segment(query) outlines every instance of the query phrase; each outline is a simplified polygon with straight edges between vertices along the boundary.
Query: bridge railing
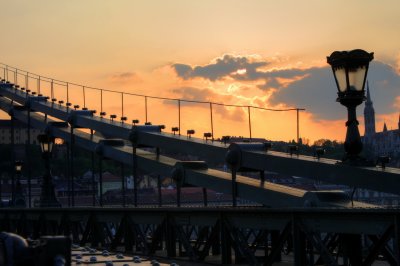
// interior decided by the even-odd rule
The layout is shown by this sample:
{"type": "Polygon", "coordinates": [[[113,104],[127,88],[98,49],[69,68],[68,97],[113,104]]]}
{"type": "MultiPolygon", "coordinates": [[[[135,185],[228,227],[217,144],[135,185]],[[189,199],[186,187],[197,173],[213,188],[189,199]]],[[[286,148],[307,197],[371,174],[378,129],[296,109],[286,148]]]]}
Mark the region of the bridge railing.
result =
{"type": "Polygon", "coordinates": [[[204,261],[219,264],[232,264],[234,258],[236,264],[257,265],[271,265],[280,261],[290,261],[295,265],[349,265],[369,265],[384,260],[391,265],[400,265],[400,249],[399,210],[361,209],[279,209],[253,208],[108,208],[43,208],[39,209],[3,209],[0,215],[0,231],[12,232],[35,239],[44,235],[68,235],[74,243],[82,246],[123,251],[130,254],[139,254],[149,258],[158,256],[183,259],[200,262],[204,261]]]}
{"type": "Polygon", "coordinates": [[[277,109],[248,105],[230,104],[207,101],[201,101],[193,99],[183,99],[155,96],[98,88],[60,80],[40,75],[5,64],[0,63],[0,76],[5,80],[15,84],[33,94],[48,96],[52,101],[61,105],[69,105],[70,108],[88,108],[97,110],[99,115],[107,117],[114,115],[115,119],[123,123],[136,122],[133,120],[138,120],[142,123],[156,122],[160,124],[168,123],[171,127],[167,127],[165,131],[172,130],[172,127],[177,127],[178,131],[177,134],[185,134],[182,129],[192,129],[193,123],[193,115],[198,119],[200,115],[202,120],[209,121],[209,125],[202,128],[196,132],[197,136],[200,132],[207,132],[211,133],[212,137],[225,135],[228,131],[216,123],[216,115],[222,112],[221,108],[231,109],[235,110],[240,109],[243,114],[240,128],[248,127],[248,137],[252,140],[254,133],[254,120],[253,116],[258,112],[295,112],[296,135],[296,140],[299,141],[300,131],[300,111],[306,110],[303,108],[295,108],[277,109]],[[176,114],[171,116],[166,116],[162,114],[163,107],[171,110],[170,106],[176,106],[176,114]],[[208,112],[204,112],[190,113],[188,107],[193,107],[202,108],[208,112]],[[155,104],[160,108],[157,108],[159,114],[154,114],[155,104]],[[128,122],[128,115],[131,115],[131,121],[128,122]],[[243,121],[247,121],[245,126],[243,126],[243,121]]]}

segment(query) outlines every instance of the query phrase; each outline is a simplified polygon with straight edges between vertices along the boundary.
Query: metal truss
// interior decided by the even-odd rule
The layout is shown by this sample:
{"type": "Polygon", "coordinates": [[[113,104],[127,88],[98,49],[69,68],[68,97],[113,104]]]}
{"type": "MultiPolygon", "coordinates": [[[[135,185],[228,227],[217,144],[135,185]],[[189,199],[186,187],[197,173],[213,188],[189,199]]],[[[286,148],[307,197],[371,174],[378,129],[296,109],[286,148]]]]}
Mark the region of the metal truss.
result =
{"type": "Polygon", "coordinates": [[[250,265],[270,265],[282,261],[292,261],[294,265],[369,265],[378,260],[384,260],[391,265],[400,265],[399,245],[400,241],[400,212],[396,210],[389,211],[381,210],[289,209],[282,210],[259,208],[202,208],[198,209],[184,208],[88,208],[50,209],[4,209],[0,215],[0,231],[14,232],[26,237],[36,238],[45,235],[67,235],[76,243],[97,248],[107,248],[150,257],[178,258],[198,262],[204,261],[219,264],[244,263],[250,265]]]}

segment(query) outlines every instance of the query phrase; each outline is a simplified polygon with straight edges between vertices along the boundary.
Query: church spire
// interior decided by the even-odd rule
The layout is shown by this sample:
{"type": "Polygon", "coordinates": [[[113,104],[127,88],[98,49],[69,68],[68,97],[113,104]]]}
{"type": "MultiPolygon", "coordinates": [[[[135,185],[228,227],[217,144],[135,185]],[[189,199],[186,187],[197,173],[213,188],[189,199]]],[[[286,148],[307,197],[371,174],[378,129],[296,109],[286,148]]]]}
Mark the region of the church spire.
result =
{"type": "Polygon", "coordinates": [[[400,129],[400,114],[399,114],[398,127],[399,131],[400,129]]]}
{"type": "Polygon", "coordinates": [[[371,97],[370,96],[369,83],[367,79],[367,98],[366,103],[371,104],[372,104],[371,97]]]}
{"type": "Polygon", "coordinates": [[[384,123],[383,132],[387,132],[387,126],[385,121],[384,123]]]}
{"type": "Polygon", "coordinates": [[[371,99],[369,84],[368,80],[367,82],[367,94],[364,111],[365,131],[364,136],[366,137],[366,141],[370,140],[375,134],[376,133],[375,126],[375,113],[372,100],[371,99]]]}

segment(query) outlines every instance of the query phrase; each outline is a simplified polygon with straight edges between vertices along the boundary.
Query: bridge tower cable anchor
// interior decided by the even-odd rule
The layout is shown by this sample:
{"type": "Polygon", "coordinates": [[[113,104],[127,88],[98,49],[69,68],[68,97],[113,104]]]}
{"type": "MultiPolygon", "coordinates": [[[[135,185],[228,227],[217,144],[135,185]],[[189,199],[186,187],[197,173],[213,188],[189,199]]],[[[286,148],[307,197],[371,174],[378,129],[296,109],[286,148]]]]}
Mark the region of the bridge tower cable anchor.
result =
{"type": "Polygon", "coordinates": [[[103,189],[102,170],[102,164],[103,160],[107,160],[108,159],[105,154],[105,150],[108,146],[111,147],[121,147],[125,145],[124,141],[120,139],[102,139],[95,148],[95,152],[98,154],[99,158],[99,191],[100,189],[99,196],[99,203],[101,207],[102,207],[104,203],[103,200],[103,189]]]}
{"type": "MultiPolygon", "coordinates": [[[[187,178],[186,175],[188,171],[204,170],[208,170],[208,166],[206,162],[202,161],[179,161],[177,162],[176,162],[171,173],[171,176],[176,183],[177,203],[177,207],[181,207],[181,191],[182,187],[189,184],[186,181],[187,178]]],[[[206,201],[205,197],[203,201],[206,201]]],[[[206,205],[208,204],[205,202],[205,206],[206,205]]]]}

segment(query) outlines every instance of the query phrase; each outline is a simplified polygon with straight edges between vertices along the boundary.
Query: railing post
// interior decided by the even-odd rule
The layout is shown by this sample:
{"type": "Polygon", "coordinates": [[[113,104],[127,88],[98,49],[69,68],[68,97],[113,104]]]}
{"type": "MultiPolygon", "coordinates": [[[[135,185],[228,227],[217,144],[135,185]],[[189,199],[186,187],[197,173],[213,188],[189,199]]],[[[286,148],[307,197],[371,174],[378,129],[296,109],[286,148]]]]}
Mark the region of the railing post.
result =
{"type": "Polygon", "coordinates": [[[213,119],[213,115],[212,102],[209,103],[210,107],[210,112],[211,128],[212,140],[214,140],[214,132],[213,119]]]}
{"type": "Polygon", "coordinates": [[[18,73],[18,69],[15,69],[14,75],[15,73],[14,80],[15,85],[18,85],[18,80],[17,82],[18,78],[17,77],[18,73]]]}
{"type": "Polygon", "coordinates": [[[25,78],[25,87],[27,91],[29,87],[29,72],[27,72],[25,78]]]}
{"type": "Polygon", "coordinates": [[[231,247],[232,245],[230,235],[228,229],[225,225],[225,218],[221,212],[219,227],[220,225],[221,252],[221,256],[222,264],[231,264],[232,262],[232,254],[231,247]]]}
{"type": "Polygon", "coordinates": [[[38,76],[37,83],[37,88],[38,94],[40,94],[40,90],[41,76],[38,76]]]}
{"type": "Polygon", "coordinates": [[[66,85],[67,99],[67,103],[69,103],[69,84],[67,81],[66,85]]]}
{"type": "Polygon", "coordinates": [[[121,92],[121,118],[124,117],[124,94],[125,93],[121,92]]]}
{"type": "Polygon", "coordinates": [[[248,119],[249,129],[250,141],[252,138],[252,134],[251,121],[251,117],[250,108],[252,107],[248,106],[247,105],[248,109],[248,119]]]}
{"type": "Polygon", "coordinates": [[[165,220],[166,218],[166,243],[167,255],[169,258],[176,257],[176,234],[175,229],[172,223],[173,217],[172,217],[168,214],[167,214],[165,220]]]}
{"type": "Polygon", "coordinates": [[[300,218],[295,216],[295,214],[292,214],[292,232],[293,238],[294,258],[294,265],[297,266],[301,266],[306,265],[306,247],[305,234],[301,231],[299,223],[300,223],[300,218]]]}
{"type": "Polygon", "coordinates": [[[85,90],[85,86],[82,86],[83,98],[83,108],[86,108],[86,101],[85,90]]]}
{"type": "Polygon", "coordinates": [[[147,124],[148,120],[148,115],[147,100],[147,96],[143,96],[145,97],[145,121],[147,124]]]}
{"type": "Polygon", "coordinates": [[[53,86],[54,83],[52,78],[51,83],[51,101],[54,97],[55,99],[54,94],[54,84],[53,86]]]}
{"type": "Polygon", "coordinates": [[[103,112],[103,91],[101,88],[100,93],[100,112],[103,112]]]}
{"type": "Polygon", "coordinates": [[[179,98],[178,101],[178,134],[181,135],[181,102],[179,98]]]}
{"type": "Polygon", "coordinates": [[[298,146],[300,144],[299,141],[299,108],[296,108],[297,122],[297,142],[298,146]]]}

